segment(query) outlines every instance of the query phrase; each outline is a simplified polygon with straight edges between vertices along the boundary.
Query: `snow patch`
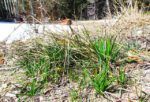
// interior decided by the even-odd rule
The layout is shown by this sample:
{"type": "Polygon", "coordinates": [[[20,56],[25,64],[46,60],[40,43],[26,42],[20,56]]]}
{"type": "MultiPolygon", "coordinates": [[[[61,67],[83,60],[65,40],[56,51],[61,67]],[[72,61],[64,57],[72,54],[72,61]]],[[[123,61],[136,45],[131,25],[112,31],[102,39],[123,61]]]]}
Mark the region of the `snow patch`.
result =
{"type": "MultiPolygon", "coordinates": [[[[19,23],[15,24],[17,23],[0,23],[0,41],[6,41],[6,43],[10,43],[16,40],[25,40],[33,36],[40,35],[38,34],[43,34],[45,32],[60,33],[65,33],[63,32],[70,33],[71,33],[71,30],[69,26],[68,25],[54,24],[42,24],[44,25],[38,24],[33,24],[19,23]]],[[[73,27],[73,29],[78,29],[78,27],[73,27]]]]}

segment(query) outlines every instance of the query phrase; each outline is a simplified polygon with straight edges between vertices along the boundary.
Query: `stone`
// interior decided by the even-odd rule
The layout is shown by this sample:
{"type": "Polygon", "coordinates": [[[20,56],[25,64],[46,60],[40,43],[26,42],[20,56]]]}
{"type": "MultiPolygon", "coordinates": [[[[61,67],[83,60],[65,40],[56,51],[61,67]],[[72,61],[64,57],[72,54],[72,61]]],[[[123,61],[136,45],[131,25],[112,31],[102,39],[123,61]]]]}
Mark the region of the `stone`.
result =
{"type": "Polygon", "coordinates": [[[21,92],[16,90],[11,92],[14,94],[15,94],[15,95],[20,93],[21,92]]]}
{"type": "Polygon", "coordinates": [[[150,95],[150,87],[143,86],[142,91],[149,95],[150,95]]]}
{"type": "Polygon", "coordinates": [[[7,88],[7,84],[2,84],[0,87],[0,93],[3,89],[7,88]]]}
{"type": "Polygon", "coordinates": [[[6,93],[5,96],[8,97],[16,97],[16,95],[12,93],[6,93]]]}

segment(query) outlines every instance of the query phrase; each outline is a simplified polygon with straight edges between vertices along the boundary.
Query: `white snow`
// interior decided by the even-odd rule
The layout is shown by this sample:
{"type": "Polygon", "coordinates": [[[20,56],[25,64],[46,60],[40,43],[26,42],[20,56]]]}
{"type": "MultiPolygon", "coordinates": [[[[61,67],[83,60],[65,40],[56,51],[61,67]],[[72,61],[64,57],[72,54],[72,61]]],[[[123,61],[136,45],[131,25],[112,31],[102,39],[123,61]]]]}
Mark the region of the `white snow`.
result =
{"type": "Polygon", "coordinates": [[[43,24],[45,25],[41,24],[43,25],[39,24],[34,25],[23,23],[12,23],[0,22],[0,42],[3,41],[7,41],[5,42],[10,43],[16,40],[24,40],[30,38],[31,36],[35,36],[40,34],[44,34],[42,33],[46,31],[48,32],[59,33],[65,32],[70,33],[71,31],[70,27],[68,25],[54,24],[43,24]],[[37,28],[36,33],[34,29],[36,28],[36,30],[37,28]]]}
{"type": "MultiPolygon", "coordinates": [[[[71,33],[71,30],[69,26],[68,25],[56,24],[39,24],[33,25],[25,23],[13,23],[7,22],[9,23],[4,22],[0,22],[0,42],[2,41],[6,41],[6,43],[10,43],[16,40],[24,40],[30,38],[30,37],[45,33],[46,32],[60,33],[60,34],[65,32],[66,33],[71,33]],[[35,31],[34,29],[36,28],[37,30],[35,31]]],[[[83,24],[88,25],[88,22],[92,22],[92,21],[78,21],[78,24],[75,24],[71,26],[74,31],[79,31],[85,28],[83,27],[85,26],[80,25],[83,24]]],[[[113,19],[115,20],[103,20],[93,21],[94,22],[92,23],[97,23],[95,22],[102,24],[106,25],[106,26],[110,25],[114,25],[117,20],[118,19],[113,19]]]]}

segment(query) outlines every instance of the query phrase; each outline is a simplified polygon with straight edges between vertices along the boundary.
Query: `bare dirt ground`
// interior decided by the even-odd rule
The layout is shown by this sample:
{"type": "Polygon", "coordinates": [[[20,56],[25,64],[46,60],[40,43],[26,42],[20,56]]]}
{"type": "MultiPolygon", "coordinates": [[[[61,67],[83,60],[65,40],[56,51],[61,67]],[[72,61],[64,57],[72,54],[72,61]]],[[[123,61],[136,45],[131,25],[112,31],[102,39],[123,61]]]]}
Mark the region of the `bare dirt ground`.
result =
{"type": "MultiPolygon", "coordinates": [[[[150,63],[148,62],[146,62],[142,64],[131,64],[126,67],[129,69],[128,74],[131,79],[134,83],[130,84],[126,89],[121,88],[119,89],[118,87],[118,92],[114,93],[110,93],[106,92],[107,98],[99,97],[96,96],[96,92],[90,88],[88,89],[86,89],[80,92],[79,93],[80,98],[78,98],[84,102],[108,102],[108,100],[110,100],[114,102],[128,102],[129,100],[133,102],[137,102],[141,99],[147,100],[144,102],[149,102],[150,96],[150,63]]],[[[8,70],[2,71],[1,69],[0,73],[1,77],[0,78],[0,90],[1,102],[17,102],[18,100],[19,99],[15,96],[20,92],[19,88],[21,85],[19,82],[23,81],[25,76],[24,77],[23,71],[19,70],[21,71],[8,70]]],[[[54,87],[54,86],[49,85],[48,89],[43,90],[45,91],[45,94],[38,96],[33,97],[35,98],[29,99],[28,98],[28,102],[32,101],[31,100],[35,102],[52,102],[50,101],[57,102],[71,102],[71,98],[70,95],[72,91],[73,90],[77,90],[78,88],[78,84],[70,81],[69,80],[65,82],[64,82],[60,85],[54,87]]]]}
{"type": "MultiPolygon", "coordinates": [[[[137,41],[140,45],[141,43],[141,51],[136,54],[142,61],[136,63],[127,64],[127,72],[128,78],[129,76],[132,81],[132,82],[126,89],[120,88],[117,89],[119,90],[115,93],[109,93],[107,92],[105,93],[107,97],[98,97],[95,92],[95,91],[90,88],[84,90],[79,92],[79,96],[80,96],[78,101],[87,102],[109,102],[107,101],[114,102],[139,102],[140,98],[141,99],[147,100],[143,102],[150,102],[150,26],[145,26],[144,28],[139,27],[139,28],[132,29],[132,33],[134,33],[134,36],[128,36],[128,41],[137,41]],[[144,32],[145,33],[147,34],[145,36],[144,32]]],[[[19,87],[21,87],[21,81],[26,79],[25,78],[24,71],[19,68],[15,66],[12,66],[13,62],[7,62],[11,65],[8,66],[7,64],[0,67],[0,102],[16,102],[20,99],[16,97],[19,92],[20,92],[19,87]]],[[[31,100],[35,102],[71,102],[71,98],[70,95],[72,91],[73,90],[78,89],[78,84],[74,82],[68,81],[63,82],[61,85],[55,86],[48,85],[50,86],[48,88],[44,90],[44,94],[42,95],[36,96],[33,98],[26,101],[30,102],[31,100]]],[[[93,33],[93,34],[102,29],[99,29],[105,24],[107,26],[113,25],[113,23],[117,21],[114,20],[110,25],[110,21],[90,21],[84,22],[80,21],[78,22],[74,22],[74,25],[78,24],[79,25],[83,25],[87,28],[85,29],[89,29],[94,32],[93,33]],[[95,29],[98,25],[100,28],[96,29],[95,29]]]]}

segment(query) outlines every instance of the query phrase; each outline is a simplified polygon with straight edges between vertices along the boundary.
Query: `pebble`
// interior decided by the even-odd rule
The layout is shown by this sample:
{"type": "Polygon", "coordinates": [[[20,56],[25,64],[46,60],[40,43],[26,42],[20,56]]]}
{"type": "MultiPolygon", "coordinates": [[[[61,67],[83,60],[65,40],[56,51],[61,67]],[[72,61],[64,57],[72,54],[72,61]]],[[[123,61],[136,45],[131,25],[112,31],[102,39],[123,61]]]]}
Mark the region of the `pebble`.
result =
{"type": "Polygon", "coordinates": [[[16,90],[11,92],[14,94],[19,94],[21,92],[16,90]]]}
{"type": "Polygon", "coordinates": [[[144,86],[142,90],[144,92],[149,95],[150,95],[150,86],[148,87],[144,86]]]}
{"type": "Polygon", "coordinates": [[[3,89],[7,88],[7,84],[1,84],[0,89],[0,93],[3,89]]]}
{"type": "Polygon", "coordinates": [[[6,93],[5,96],[8,97],[16,97],[16,95],[12,93],[6,93]]]}

